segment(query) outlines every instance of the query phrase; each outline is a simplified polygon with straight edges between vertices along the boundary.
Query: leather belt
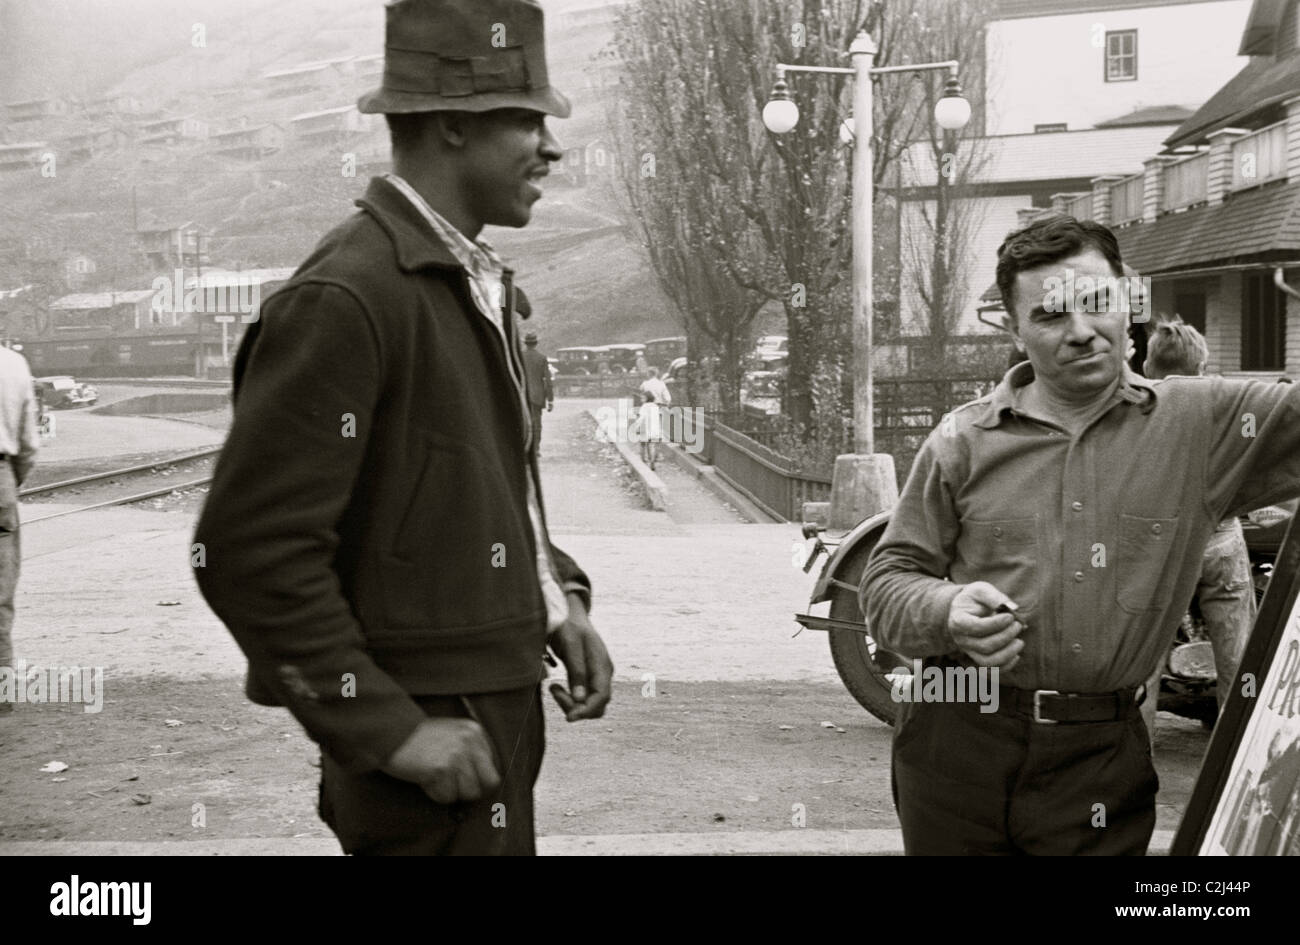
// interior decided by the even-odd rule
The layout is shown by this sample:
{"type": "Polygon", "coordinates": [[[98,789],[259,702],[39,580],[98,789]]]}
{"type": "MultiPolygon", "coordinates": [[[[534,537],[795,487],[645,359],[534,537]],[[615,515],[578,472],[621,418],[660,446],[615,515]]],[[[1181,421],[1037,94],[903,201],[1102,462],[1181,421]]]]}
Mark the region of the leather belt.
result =
{"type": "Polygon", "coordinates": [[[1104,693],[1066,693],[1053,690],[1028,690],[999,686],[999,711],[1027,718],[1042,724],[1119,721],[1136,712],[1146,696],[1145,686],[1104,693]]]}

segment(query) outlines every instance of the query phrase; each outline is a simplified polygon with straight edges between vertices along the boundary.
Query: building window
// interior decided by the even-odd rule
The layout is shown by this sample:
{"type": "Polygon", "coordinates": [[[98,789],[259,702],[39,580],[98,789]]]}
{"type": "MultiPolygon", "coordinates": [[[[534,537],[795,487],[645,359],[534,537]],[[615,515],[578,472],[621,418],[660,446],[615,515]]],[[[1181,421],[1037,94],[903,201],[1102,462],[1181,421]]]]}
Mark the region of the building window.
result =
{"type": "Polygon", "coordinates": [[[1243,276],[1242,330],[1241,347],[1241,369],[1245,371],[1279,371],[1285,368],[1286,297],[1273,283],[1271,272],[1248,273],[1243,276]]]}
{"type": "Polygon", "coordinates": [[[1067,127],[1066,123],[1049,123],[1045,124],[1034,124],[1034,133],[1046,133],[1063,132],[1067,131],[1067,127]]]}
{"type": "Polygon", "coordinates": [[[1105,71],[1104,80],[1108,82],[1137,80],[1137,30],[1132,30],[1107,32],[1105,36],[1106,42],[1105,71]]]}

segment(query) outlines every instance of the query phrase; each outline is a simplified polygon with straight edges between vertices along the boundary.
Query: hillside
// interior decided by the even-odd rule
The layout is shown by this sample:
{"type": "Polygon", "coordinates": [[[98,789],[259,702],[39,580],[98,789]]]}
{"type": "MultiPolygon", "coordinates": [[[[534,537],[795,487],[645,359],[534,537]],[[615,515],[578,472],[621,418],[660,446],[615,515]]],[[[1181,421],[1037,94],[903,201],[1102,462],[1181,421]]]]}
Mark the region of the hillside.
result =
{"type": "MultiPolygon", "coordinates": [[[[134,230],[189,225],[206,232],[210,267],[265,268],[296,265],[328,229],[349,213],[371,174],[387,169],[387,132],[380,115],[348,132],[321,138],[304,137],[292,117],[353,104],[379,77],[356,74],[331,78],[315,89],[278,91],[266,74],[307,63],[374,55],[382,51],[383,13],[378,0],[319,0],[156,3],[152,0],[115,4],[111,18],[101,5],[78,2],[38,4],[20,1],[0,6],[0,104],[53,96],[74,100],[66,115],[6,125],[0,132],[2,144],[42,143],[56,158],[52,176],[24,168],[0,174],[0,290],[32,281],[60,282],[66,262],[81,255],[92,262],[94,273],[50,288],[50,293],[148,287],[152,271],[137,248],[134,230]],[[141,122],[187,116],[206,125],[210,133],[273,124],[284,135],[279,149],[255,161],[219,155],[211,139],[141,142],[141,122]],[[110,139],[89,157],[73,159],[68,141],[91,131],[110,139]],[[125,97],[142,103],[131,113],[96,111],[84,104],[101,96],[125,97]],[[203,48],[192,45],[196,23],[203,24],[203,48]],[[344,176],[349,159],[356,162],[355,176],[344,176]]],[[[491,230],[485,234],[517,269],[519,282],[532,297],[544,348],[646,339],[681,332],[642,255],[621,224],[609,175],[594,168],[584,183],[552,174],[527,230],[491,230]]],[[[610,22],[588,0],[547,1],[551,80],[574,101],[574,117],[551,122],[563,147],[609,147],[602,136],[610,76],[596,74],[590,60],[610,40],[610,22]]]]}

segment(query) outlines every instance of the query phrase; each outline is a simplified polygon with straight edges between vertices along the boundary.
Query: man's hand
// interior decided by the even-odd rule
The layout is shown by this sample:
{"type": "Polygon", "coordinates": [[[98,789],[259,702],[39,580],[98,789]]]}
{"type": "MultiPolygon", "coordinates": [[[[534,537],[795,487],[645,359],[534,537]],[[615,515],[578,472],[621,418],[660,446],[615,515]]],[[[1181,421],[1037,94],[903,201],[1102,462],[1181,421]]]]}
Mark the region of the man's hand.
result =
{"type": "MultiPolygon", "coordinates": [[[[601,717],[610,699],[613,666],[603,642],[590,622],[580,596],[569,593],[570,616],[564,625],[551,636],[549,644],[568,671],[569,692],[563,697],[555,695],[569,722],[601,717]]],[[[553,692],[564,692],[557,687],[553,692]]]]}
{"type": "Polygon", "coordinates": [[[492,748],[482,727],[472,719],[454,718],[428,718],[421,722],[414,732],[393,754],[381,770],[392,777],[420,784],[431,799],[446,806],[455,802],[476,800],[499,787],[501,780],[493,759],[492,748]]]}
{"type": "Polygon", "coordinates": [[[553,411],[553,402],[551,402],[547,404],[546,408],[548,412],[553,411]]]}
{"type": "Polygon", "coordinates": [[[998,607],[1004,604],[1014,610],[1017,604],[991,584],[979,580],[963,586],[951,603],[948,616],[947,631],[959,649],[966,653],[979,666],[999,667],[1003,671],[1009,670],[1017,664],[1025,644],[1019,637],[1025,626],[1011,613],[995,613],[998,607]]]}

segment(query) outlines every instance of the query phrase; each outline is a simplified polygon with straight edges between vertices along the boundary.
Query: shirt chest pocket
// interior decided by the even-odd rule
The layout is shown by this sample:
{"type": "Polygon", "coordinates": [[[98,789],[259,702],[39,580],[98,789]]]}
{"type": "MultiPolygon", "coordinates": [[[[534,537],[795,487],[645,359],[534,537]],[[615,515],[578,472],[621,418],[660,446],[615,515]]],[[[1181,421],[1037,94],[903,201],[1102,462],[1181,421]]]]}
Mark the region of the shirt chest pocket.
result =
{"type": "Polygon", "coordinates": [[[1036,611],[1040,597],[1040,546],[1037,520],[1033,518],[983,521],[964,520],[958,546],[960,555],[969,568],[968,581],[981,580],[990,583],[1017,603],[1021,615],[1036,611]]]}
{"type": "Polygon", "coordinates": [[[1166,518],[1151,518],[1122,514],[1120,518],[1120,533],[1116,577],[1116,596],[1119,607],[1130,614],[1141,615],[1163,611],[1171,601],[1175,580],[1165,578],[1165,571],[1177,535],[1178,517],[1166,518]]]}

